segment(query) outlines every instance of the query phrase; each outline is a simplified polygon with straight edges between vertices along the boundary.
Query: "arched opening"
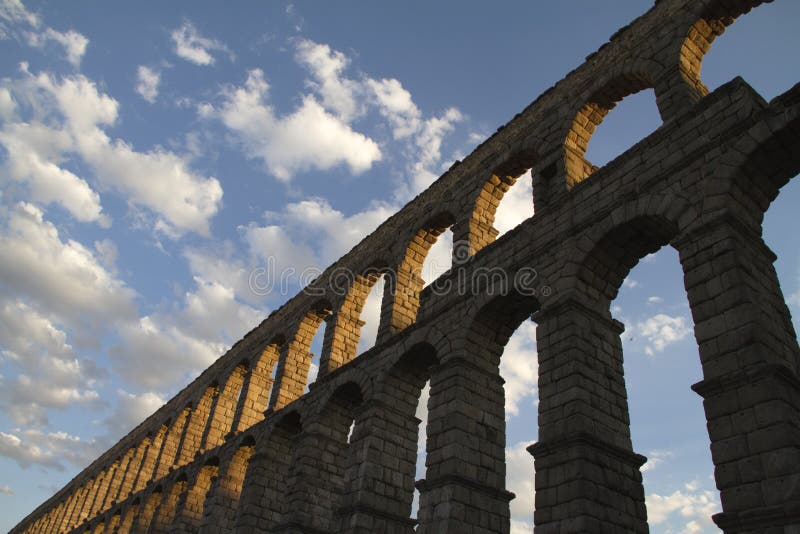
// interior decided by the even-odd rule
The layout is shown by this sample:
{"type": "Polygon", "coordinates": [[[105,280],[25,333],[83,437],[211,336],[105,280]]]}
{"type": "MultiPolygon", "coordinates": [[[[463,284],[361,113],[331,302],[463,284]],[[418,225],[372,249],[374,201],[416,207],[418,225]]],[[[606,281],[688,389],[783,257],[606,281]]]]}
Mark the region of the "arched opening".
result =
{"type": "MultiPolygon", "coordinates": [[[[592,95],[574,117],[564,142],[565,160],[566,188],[570,189],[575,185],[588,177],[600,167],[587,159],[587,150],[596,130],[611,110],[615,108],[620,101],[643,90],[652,88],[653,84],[644,73],[630,73],[613,79],[592,95]]],[[[612,159],[609,154],[617,155],[621,152],[610,152],[606,144],[601,141],[592,144],[598,146],[598,155],[605,158],[612,159]]],[[[637,129],[649,127],[650,121],[628,121],[637,125],[637,129]]],[[[611,143],[613,149],[626,150],[628,146],[621,146],[615,138],[611,143]]],[[[632,103],[636,107],[645,99],[635,98],[632,103]]],[[[655,102],[654,94],[648,90],[649,101],[655,102]]],[[[627,138],[626,143],[633,141],[627,138]]]]}
{"type": "Polygon", "coordinates": [[[118,532],[126,534],[133,530],[135,518],[139,516],[140,499],[136,497],[127,508],[123,518],[120,523],[118,532]]]}
{"type": "Polygon", "coordinates": [[[241,441],[226,467],[222,468],[216,491],[209,498],[203,513],[202,530],[215,530],[221,532],[233,532],[235,527],[236,514],[249,461],[255,450],[255,439],[251,436],[247,436],[241,441]]]}
{"type": "Polygon", "coordinates": [[[330,316],[333,308],[328,301],[320,300],[314,304],[301,320],[278,363],[275,385],[271,394],[270,407],[275,410],[282,408],[302,395],[308,390],[307,386],[315,380],[319,369],[319,355],[323,348],[326,329],[321,327],[330,316]]]}
{"type": "Polygon", "coordinates": [[[611,304],[611,314],[625,325],[625,331],[621,334],[633,449],[649,458],[641,468],[650,532],[718,532],[710,516],[722,510],[714,480],[714,465],[711,458],[702,401],[689,387],[703,379],[702,368],[692,330],[693,323],[686,293],[683,286],[683,273],[677,252],[674,248],[667,246],[645,256],[627,274],[611,304]]]}
{"type": "Polygon", "coordinates": [[[270,341],[256,357],[253,365],[247,365],[248,370],[245,376],[237,404],[236,413],[232,427],[237,432],[242,432],[264,419],[269,403],[269,399],[274,385],[278,362],[282,348],[285,344],[285,338],[281,336],[275,336],[270,341]]]}
{"type": "Polygon", "coordinates": [[[196,402],[196,404],[188,420],[180,450],[180,459],[179,466],[189,463],[193,460],[197,451],[205,451],[205,444],[208,433],[211,413],[217,401],[219,393],[219,385],[216,380],[206,387],[202,395],[196,402]]]}
{"type": "Polygon", "coordinates": [[[247,464],[236,514],[235,526],[237,531],[267,531],[274,530],[285,520],[290,510],[288,496],[290,482],[289,473],[293,453],[298,446],[298,439],[303,429],[300,415],[293,411],[282,416],[257,444],[255,452],[249,459],[247,464]]]}
{"type": "Polygon", "coordinates": [[[148,532],[149,529],[162,498],[162,489],[161,485],[157,485],[153,490],[146,498],[144,506],[142,508],[141,513],[136,516],[134,523],[134,532],[148,532]]]}
{"type": "Polygon", "coordinates": [[[283,517],[277,530],[281,530],[281,525],[294,524],[303,530],[329,532],[341,531],[338,525],[344,512],[342,508],[346,478],[358,473],[362,456],[355,457],[349,453],[358,439],[359,428],[357,423],[351,442],[347,441],[358,408],[364,402],[361,388],[353,382],[347,382],[337,387],[318,414],[306,426],[292,457],[288,475],[290,481],[286,497],[288,511],[283,517]]]}
{"type": "Polygon", "coordinates": [[[423,287],[427,287],[433,283],[437,278],[448,271],[452,267],[453,255],[453,233],[450,226],[438,228],[432,231],[427,231],[423,239],[428,245],[427,253],[425,255],[419,273],[423,283],[423,287]]]}
{"type": "Polygon", "coordinates": [[[249,370],[249,364],[245,361],[237,365],[225,381],[214,404],[207,430],[204,449],[210,450],[222,444],[227,434],[232,430],[237,407],[242,396],[245,380],[249,370]]]}
{"type": "Polygon", "coordinates": [[[189,488],[181,509],[178,521],[179,527],[175,530],[182,531],[196,531],[200,526],[206,501],[213,484],[219,472],[219,458],[215,456],[208,459],[197,474],[193,483],[189,488]]]}
{"type": "MultiPolygon", "coordinates": [[[[349,362],[355,357],[364,344],[371,347],[377,337],[386,267],[373,266],[360,273],[353,273],[349,277],[347,291],[332,321],[333,332],[323,350],[324,358],[321,362],[320,376],[323,376],[349,362]],[[368,327],[366,331],[361,329],[368,327]],[[369,304],[370,308],[365,307],[369,304]]],[[[385,265],[384,261],[376,265],[385,265]]]]}
{"type": "Polygon", "coordinates": [[[492,194],[494,200],[499,192],[500,196],[491,221],[492,227],[497,231],[497,239],[524,221],[533,216],[534,212],[531,169],[527,168],[522,174],[513,178],[513,183],[509,180],[511,176],[504,177],[509,182],[505,192],[501,186],[507,183],[503,182],[496,185],[492,194]]]}
{"type": "Polygon", "coordinates": [[[170,467],[176,467],[180,458],[179,454],[180,446],[185,429],[192,411],[192,406],[190,402],[184,408],[176,417],[174,422],[170,425],[169,420],[165,423],[169,428],[164,438],[164,441],[158,456],[156,473],[154,478],[157,480],[165,476],[169,471],[170,467]]]}
{"type": "MultiPolygon", "coordinates": [[[[725,32],[727,27],[734,23],[737,18],[763,3],[763,0],[747,0],[740,2],[726,2],[722,0],[716,0],[708,3],[695,23],[690,29],[681,47],[680,54],[680,72],[692,92],[692,99],[698,100],[710,92],[701,79],[701,70],[704,58],[716,38],[725,32]]],[[[757,39],[749,40],[746,48],[741,48],[739,54],[735,60],[738,66],[754,62],[745,60],[754,52],[753,45],[769,34],[779,34],[774,25],[770,27],[759,35],[757,39]]],[[[787,26],[786,35],[795,33],[792,26],[787,26]]],[[[758,56],[757,63],[763,63],[764,56],[758,56]]],[[[791,24],[792,19],[788,19],[785,24],[791,24]]],[[[727,78],[721,83],[728,82],[731,78],[727,78]]],[[[712,77],[716,83],[721,80],[712,77]]],[[[793,77],[792,85],[797,80],[793,77]]],[[[777,19],[773,19],[773,23],[777,23],[777,19]]]]}
{"type": "Polygon", "coordinates": [[[183,494],[186,490],[187,484],[187,474],[181,473],[173,483],[170,488],[161,501],[151,525],[150,532],[167,534],[166,533],[170,532],[178,510],[178,505],[183,494]]]}

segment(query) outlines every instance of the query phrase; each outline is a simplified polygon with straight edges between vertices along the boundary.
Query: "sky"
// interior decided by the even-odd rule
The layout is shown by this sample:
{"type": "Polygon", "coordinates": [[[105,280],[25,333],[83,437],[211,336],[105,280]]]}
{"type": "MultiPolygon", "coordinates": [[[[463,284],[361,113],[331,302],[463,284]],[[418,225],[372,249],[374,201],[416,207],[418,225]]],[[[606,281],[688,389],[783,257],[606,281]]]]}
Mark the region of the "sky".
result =
{"type": "MultiPolygon", "coordinates": [[[[508,1],[492,5],[476,2],[242,2],[234,9],[207,2],[67,3],[0,0],[0,529],[6,531],[179,390],[298,289],[311,274],[329,265],[446,170],[652,4],[641,0],[537,2],[508,1]],[[268,269],[286,276],[254,285],[252,274],[268,269]]],[[[623,338],[634,450],[650,458],[643,470],[651,532],[717,532],[708,517],[719,509],[700,398],[688,388],[702,377],[676,252],[668,247],[642,260],[627,277],[611,311],[627,325],[623,338]]],[[[769,101],[798,82],[800,2],[778,0],[741,18],[715,41],[703,64],[702,79],[711,90],[740,74],[769,101]]],[[[506,383],[508,488],[518,495],[511,505],[513,534],[532,531],[533,461],[524,448],[536,441],[536,325],[524,322],[507,345],[500,368],[506,383]]],[[[763,238],[780,257],[775,266],[791,311],[800,317],[800,255],[794,234],[800,189],[796,180],[786,186],[765,217],[763,238]]],[[[660,125],[652,90],[623,99],[596,131],[586,156],[601,166],[660,125]]],[[[502,233],[532,215],[530,176],[520,179],[502,202],[495,225],[502,233]]],[[[428,283],[449,266],[450,235],[444,233],[430,253],[423,275],[428,283]]],[[[365,307],[361,351],[374,343],[381,294],[376,286],[365,307]]],[[[322,328],[312,349],[318,354],[322,328]]]]}

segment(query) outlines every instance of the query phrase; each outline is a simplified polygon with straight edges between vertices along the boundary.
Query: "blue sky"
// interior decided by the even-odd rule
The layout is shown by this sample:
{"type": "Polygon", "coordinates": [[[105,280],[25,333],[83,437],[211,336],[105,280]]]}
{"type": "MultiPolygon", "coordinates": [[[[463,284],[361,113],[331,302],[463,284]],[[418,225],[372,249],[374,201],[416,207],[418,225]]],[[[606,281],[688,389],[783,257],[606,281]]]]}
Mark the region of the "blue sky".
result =
{"type": "MultiPolygon", "coordinates": [[[[480,2],[247,2],[226,10],[211,2],[79,3],[0,1],[0,464],[0,530],[9,528],[183,386],[298,288],[301,272],[327,266],[475,146],[651,5],[641,1],[506,2],[490,7],[480,2]],[[249,274],[273,261],[277,270],[294,269],[285,291],[252,291],[249,274]]],[[[645,482],[652,532],[715,532],[707,516],[718,510],[701,401],[688,387],[702,378],[676,252],[666,248],[638,264],[626,281],[612,311],[628,328],[623,335],[634,448],[648,457],[645,482]]],[[[798,82],[800,3],[779,0],[742,18],[714,43],[703,64],[702,80],[712,89],[740,74],[769,100],[798,82]]],[[[532,460],[523,448],[535,441],[536,392],[535,326],[525,323],[510,341],[502,365],[507,394],[509,488],[519,496],[512,502],[513,532],[530,532],[533,494],[532,460]]],[[[653,94],[646,91],[626,98],[597,130],[586,155],[597,165],[608,161],[660,125],[653,94]]],[[[779,257],[776,267],[791,310],[800,315],[800,255],[794,234],[800,186],[791,182],[767,213],[763,236],[779,257]]],[[[529,179],[520,180],[501,205],[496,226],[505,231],[531,215],[529,179]]],[[[449,242],[446,233],[432,250],[425,274],[428,281],[448,267],[449,242]]],[[[363,349],[374,339],[379,300],[377,289],[365,307],[363,349]]]]}

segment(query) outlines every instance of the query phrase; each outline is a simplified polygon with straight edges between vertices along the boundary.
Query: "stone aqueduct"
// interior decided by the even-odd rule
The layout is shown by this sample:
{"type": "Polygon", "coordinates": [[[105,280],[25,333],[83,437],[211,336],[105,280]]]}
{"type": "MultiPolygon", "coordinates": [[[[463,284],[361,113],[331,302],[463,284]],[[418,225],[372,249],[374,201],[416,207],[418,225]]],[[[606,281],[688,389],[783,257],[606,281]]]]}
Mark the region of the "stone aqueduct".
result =
{"type": "Polygon", "coordinates": [[[705,378],[692,388],[702,397],[723,512],[713,517],[723,532],[800,533],[800,350],[773,266],[774,256],[761,239],[761,218],[782,187],[800,171],[800,84],[768,103],[739,77],[709,94],[700,79],[701,62],[715,37],[738,17],[762,2],[754,0],[660,0],[434,183],[231,348],[194,381],[34,511],[10,532],[129,532],[478,533],[509,532],[509,493],[505,487],[504,390],[498,367],[505,343],[520,323],[530,317],[536,321],[539,365],[539,441],[529,448],[535,459],[536,533],[649,531],[640,468],[646,459],[632,450],[620,336],[624,326],[612,318],[609,307],[627,273],[643,256],[668,244],[678,250],[705,378]],[[583,158],[592,132],[617,101],[646,87],[654,90],[663,125],[602,169],[583,158]],[[532,169],[535,215],[497,240],[493,214],[505,191],[528,169],[532,169]],[[387,279],[376,346],[356,358],[362,304],[370,287],[383,274],[387,279]],[[420,266],[432,242],[449,226],[454,234],[453,268],[436,281],[439,291],[421,287],[420,266]],[[422,386],[430,380],[426,478],[414,481],[419,420],[414,417],[422,386]],[[310,340],[323,320],[327,322],[319,376],[306,394],[310,340]],[[414,487],[421,492],[417,520],[411,518],[414,487]],[[339,273],[359,273],[343,288],[339,273]]]}

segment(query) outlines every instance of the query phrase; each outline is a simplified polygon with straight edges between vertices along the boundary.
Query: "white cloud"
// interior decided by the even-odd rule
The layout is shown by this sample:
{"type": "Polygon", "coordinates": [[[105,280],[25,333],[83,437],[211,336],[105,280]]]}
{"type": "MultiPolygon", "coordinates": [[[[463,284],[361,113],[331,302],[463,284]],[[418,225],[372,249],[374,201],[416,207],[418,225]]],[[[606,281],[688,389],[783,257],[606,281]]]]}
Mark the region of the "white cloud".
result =
{"type": "Polygon", "coordinates": [[[358,352],[360,353],[374,346],[376,340],[380,317],[380,312],[385,282],[385,277],[381,277],[373,286],[367,296],[364,303],[360,319],[365,322],[361,330],[361,335],[359,341],[358,352]]]}
{"type": "Polygon", "coordinates": [[[6,485],[2,486],[0,486],[0,494],[8,496],[12,496],[15,494],[14,493],[10,486],[6,485]]]}
{"type": "Polygon", "coordinates": [[[216,51],[230,53],[227,47],[219,41],[201,36],[196,27],[191,22],[187,21],[170,33],[175,46],[174,52],[180,57],[188,61],[197,65],[204,66],[212,65],[215,61],[212,52],[216,51]]]}
{"type": "Polygon", "coordinates": [[[626,288],[631,289],[635,288],[639,286],[639,282],[628,277],[626,277],[623,281],[622,286],[626,288]]]}
{"type": "Polygon", "coordinates": [[[43,212],[32,204],[20,203],[11,209],[0,228],[0,278],[3,282],[1,286],[7,294],[25,299],[31,304],[60,318],[60,322],[90,333],[93,338],[98,328],[108,327],[115,322],[131,317],[135,309],[133,305],[134,292],[105,269],[90,250],[73,240],[62,241],[58,231],[52,223],[44,219],[43,212]]]}
{"type": "Polygon", "coordinates": [[[15,181],[28,183],[30,200],[46,204],[59,204],[78,220],[84,222],[96,222],[105,227],[110,226],[110,218],[102,212],[99,195],[93,190],[85,180],[57,164],[63,160],[62,154],[73,148],[72,138],[66,131],[50,128],[39,123],[14,122],[5,124],[0,131],[0,143],[6,148],[7,158],[3,166],[6,176],[15,181]]]}
{"type": "Polygon", "coordinates": [[[55,432],[45,433],[41,431],[28,429],[24,430],[17,429],[9,433],[0,432],[0,455],[11,459],[24,469],[36,465],[61,471],[65,471],[65,461],[80,468],[84,467],[101,452],[101,448],[96,441],[85,441],[78,437],[70,435],[64,432],[55,432]]]}
{"type": "Polygon", "coordinates": [[[649,451],[647,462],[640,468],[641,472],[649,471],[657,467],[662,464],[665,460],[672,457],[672,452],[670,451],[659,450],[649,451]]]}
{"type": "Polygon", "coordinates": [[[18,371],[13,379],[0,376],[0,408],[17,424],[42,426],[48,423],[47,410],[52,408],[63,409],[76,405],[99,407],[101,403],[98,392],[94,389],[95,379],[104,375],[91,361],[80,361],[72,347],[67,341],[67,335],[48,319],[20,301],[0,301],[0,349],[6,358],[5,367],[13,366],[18,371]]]}
{"type": "Polygon", "coordinates": [[[535,474],[533,457],[525,448],[531,444],[527,442],[520,442],[506,448],[506,488],[517,496],[510,502],[510,509],[512,521],[522,523],[517,527],[523,529],[528,526],[528,532],[531,532],[529,525],[532,525],[535,498],[534,497],[535,489],[534,480],[535,474]]]}
{"type": "Polygon", "coordinates": [[[504,387],[505,391],[506,413],[507,418],[518,415],[521,403],[527,396],[538,400],[538,356],[536,348],[536,325],[530,321],[524,321],[509,340],[505,348],[501,359],[500,368],[501,375],[505,381],[504,387]]]}
{"type": "Polygon", "coordinates": [[[658,296],[652,296],[648,297],[647,302],[650,304],[658,304],[663,303],[664,299],[662,297],[658,296]]]}
{"type": "Polygon", "coordinates": [[[642,322],[637,322],[637,329],[640,335],[644,336],[647,340],[648,344],[645,349],[645,353],[649,356],[654,356],[656,352],[662,352],[669,345],[682,340],[688,336],[692,330],[686,318],[682,316],[671,316],[664,314],[658,314],[642,322]]]}
{"type": "Polygon", "coordinates": [[[216,108],[209,103],[200,107],[201,115],[208,118],[217,118],[234,133],[242,144],[248,157],[261,160],[271,174],[281,181],[288,181],[297,173],[313,169],[328,170],[345,163],[353,174],[358,174],[367,170],[382,157],[378,144],[366,136],[351,129],[349,125],[330,113],[311,95],[304,96],[300,107],[290,114],[279,118],[267,100],[269,87],[260,68],[250,71],[244,86],[227,88],[223,95],[223,102],[216,108]]]}
{"type": "Polygon", "coordinates": [[[664,524],[669,528],[677,524],[682,525],[678,530],[682,532],[701,532],[707,529],[716,531],[711,516],[721,510],[717,492],[699,489],[699,483],[695,480],[684,485],[683,489],[664,496],[654,493],[649,494],[646,499],[646,503],[648,514],[648,520],[651,525],[660,525],[664,524]]]}
{"type": "Polygon", "coordinates": [[[96,220],[103,222],[98,198],[85,181],[57,166],[71,154],[78,155],[94,173],[100,187],[121,193],[133,207],[140,206],[148,208],[157,214],[156,228],[173,237],[190,230],[206,236],[209,232],[210,219],[216,214],[222,199],[222,190],[216,178],[200,176],[191,171],[187,158],[158,147],[146,152],[136,151],[126,140],[109,138],[104,129],[117,123],[119,103],[109,96],[100,92],[92,81],[81,75],[57,79],[45,72],[33,77],[23,66],[24,78],[11,86],[17,95],[29,102],[34,112],[32,118],[4,127],[2,140],[11,154],[18,144],[25,147],[24,158],[12,156],[6,165],[15,170],[14,178],[28,180],[37,199],[44,202],[59,202],[80,220],[96,220]],[[65,199],[59,200],[57,193],[62,186],[66,189],[65,199]],[[62,125],[53,126],[60,118],[62,125]]]}
{"type": "Polygon", "coordinates": [[[346,78],[342,75],[344,70],[349,65],[349,60],[343,53],[331,49],[328,45],[316,43],[307,39],[302,39],[297,42],[296,53],[297,61],[307,67],[315,78],[315,82],[308,82],[321,95],[323,105],[327,108],[332,110],[343,120],[347,122],[362,112],[357,99],[361,90],[359,84],[352,80],[346,78]]]}
{"type": "Polygon", "coordinates": [[[510,526],[510,534],[532,534],[534,527],[533,522],[527,522],[511,519],[510,526]]]}
{"type": "Polygon", "coordinates": [[[42,47],[49,41],[53,41],[62,46],[66,54],[66,60],[75,67],[79,67],[83,56],[90,41],[84,35],[72,30],[65,32],[60,32],[50,28],[46,28],[43,32],[39,33],[35,32],[28,32],[27,35],[28,42],[31,46],[42,47]]]}
{"type": "Polygon", "coordinates": [[[525,220],[533,216],[533,204],[532,181],[530,172],[528,171],[517,179],[517,181],[506,193],[503,197],[496,211],[495,216],[494,226],[498,231],[498,237],[517,226],[525,220]]]}
{"type": "Polygon", "coordinates": [[[161,72],[141,64],[137,69],[137,84],[135,90],[145,100],[150,103],[154,103],[158,95],[158,88],[160,81],[161,72]]]}
{"type": "Polygon", "coordinates": [[[52,41],[63,47],[67,59],[73,66],[78,67],[89,43],[88,38],[73,30],[61,32],[49,27],[41,28],[42,22],[38,16],[28,11],[19,0],[1,0],[0,5],[0,39],[14,35],[17,39],[21,38],[31,46],[43,48],[47,42],[52,41]]]}

